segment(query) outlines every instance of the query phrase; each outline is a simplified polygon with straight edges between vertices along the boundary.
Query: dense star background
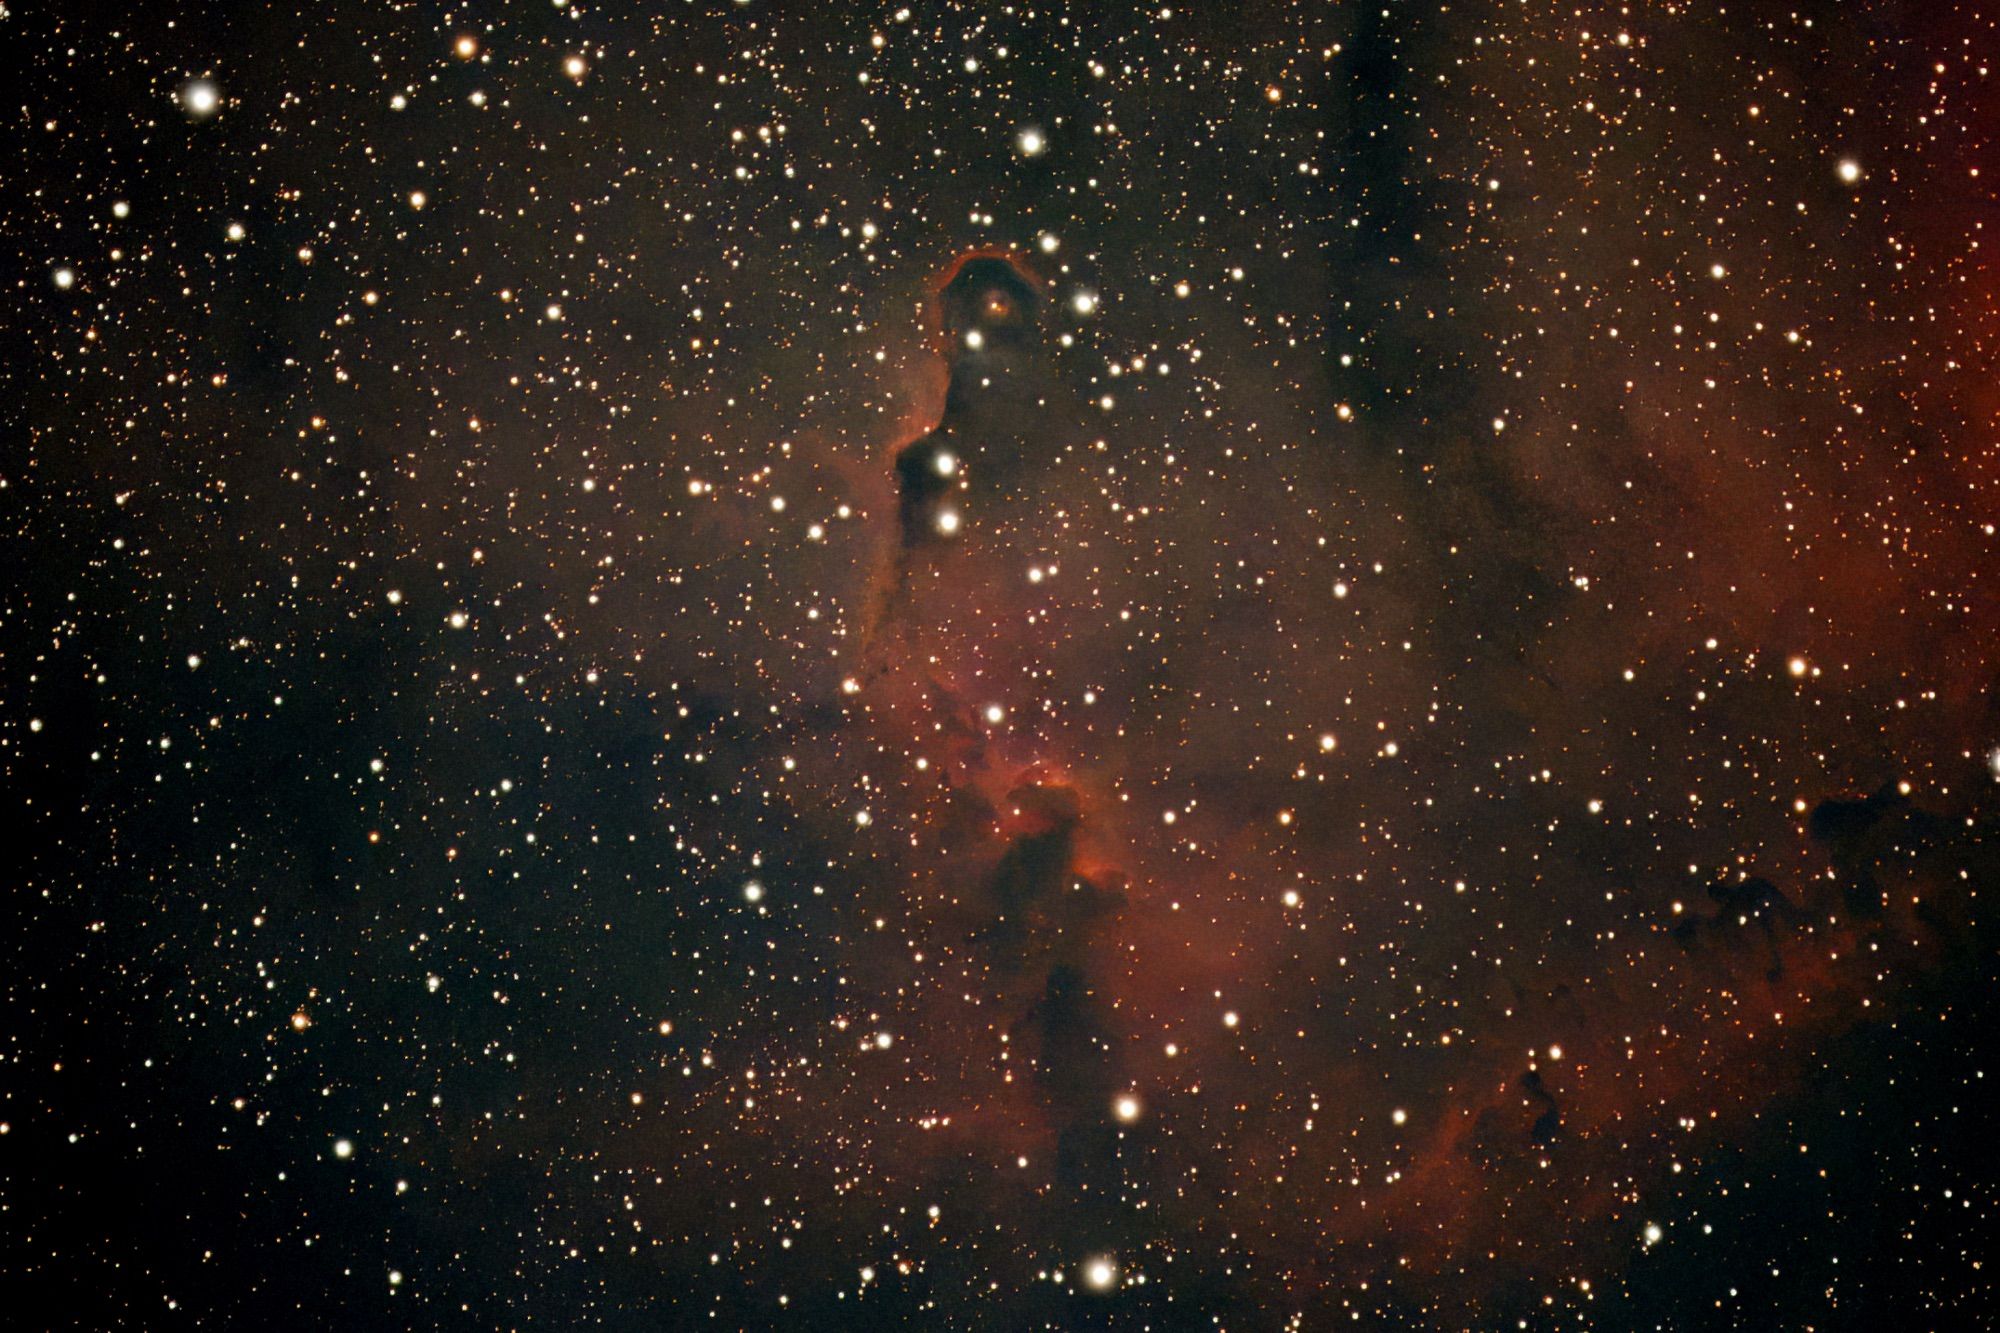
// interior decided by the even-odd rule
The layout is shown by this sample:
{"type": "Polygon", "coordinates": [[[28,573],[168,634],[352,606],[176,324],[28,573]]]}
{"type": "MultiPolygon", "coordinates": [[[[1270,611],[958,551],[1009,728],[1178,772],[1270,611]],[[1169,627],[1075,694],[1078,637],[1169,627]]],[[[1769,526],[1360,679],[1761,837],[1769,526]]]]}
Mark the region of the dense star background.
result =
{"type": "Polygon", "coordinates": [[[10,298],[0,376],[0,791],[8,810],[0,1022],[0,1272],[22,1328],[1961,1329],[1993,1324],[1998,709],[1994,23],[1971,2],[823,4],[554,2],[83,6],[4,0],[8,82],[0,251],[10,298]]]}

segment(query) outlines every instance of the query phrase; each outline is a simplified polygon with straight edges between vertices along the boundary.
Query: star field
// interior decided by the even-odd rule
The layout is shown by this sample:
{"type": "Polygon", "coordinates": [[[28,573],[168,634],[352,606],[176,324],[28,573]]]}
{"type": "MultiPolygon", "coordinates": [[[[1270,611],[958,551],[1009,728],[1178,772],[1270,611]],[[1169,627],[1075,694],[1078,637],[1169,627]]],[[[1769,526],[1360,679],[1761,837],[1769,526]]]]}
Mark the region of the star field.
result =
{"type": "Polygon", "coordinates": [[[2000,599],[2000,281],[1989,258],[2000,16],[1955,2],[789,5],[757,0],[288,6],[165,2],[123,12],[0,3],[0,37],[16,54],[0,230],[11,308],[0,387],[0,797],[11,811],[0,1016],[0,1269],[28,1328],[1819,1329],[1992,1327],[1997,1103],[1983,1068],[2000,1033],[2000,599]]]}

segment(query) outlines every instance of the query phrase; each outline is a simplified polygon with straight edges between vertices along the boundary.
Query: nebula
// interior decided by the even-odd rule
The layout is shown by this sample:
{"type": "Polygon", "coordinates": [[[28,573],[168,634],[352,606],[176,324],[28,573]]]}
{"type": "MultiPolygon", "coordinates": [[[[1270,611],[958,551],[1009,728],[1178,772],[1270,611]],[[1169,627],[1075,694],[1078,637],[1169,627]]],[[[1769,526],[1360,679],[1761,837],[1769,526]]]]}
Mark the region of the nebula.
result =
{"type": "Polygon", "coordinates": [[[1061,7],[534,6],[356,10],[165,2],[125,16],[0,7],[21,64],[0,233],[15,294],[0,475],[0,785],[13,812],[0,1079],[0,1274],[36,1326],[603,1329],[1961,1329],[1991,1324],[2000,730],[1996,667],[1991,18],[1951,5],[1061,7]]]}

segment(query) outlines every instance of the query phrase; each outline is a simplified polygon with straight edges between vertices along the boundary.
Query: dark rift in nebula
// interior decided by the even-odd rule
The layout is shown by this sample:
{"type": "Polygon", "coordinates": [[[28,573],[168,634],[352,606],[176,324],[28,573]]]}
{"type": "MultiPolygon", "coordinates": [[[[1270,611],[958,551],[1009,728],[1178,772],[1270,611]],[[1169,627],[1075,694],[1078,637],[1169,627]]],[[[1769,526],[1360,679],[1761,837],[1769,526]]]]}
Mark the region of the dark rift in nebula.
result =
{"type": "Polygon", "coordinates": [[[1007,678],[1005,641],[1022,621],[1022,573],[1040,516],[1060,503],[1059,455],[1076,442],[1041,342],[1043,302],[1039,281],[1008,254],[980,252],[960,257],[934,291],[938,342],[949,376],[937,424],[895,451],[896,518],[894,534],[885,534],[864,644],[866,691],[881,702],[880,721],[900,719],[899,742],[930,746],[946,813],[934,825],[936,898],[954,903],[948,926],[979,966],[985,998],[1002,1016],[1008,1041],[1029,1075],[1017,1112],[1054,1146],[1058,1184],[1104,1197],[1117,1180],[1118,1092],[1130,1084],[1097,952],[1105,929],[1126,904],[1127,875],[1097,862],[1086,783],[1060,772],[1063,759],[992,733],[986,682],[1007,678]]]}
{"type": "Polygon", "coordinates": [[[1880,863],[1893,856],[1914,852],[1935,843],[1947,830],[1937,817],[1915,808],[1909,798],[1890,784],[1868,796],[1856,799],[1828,799],[1815,806],[1808,825],[1814,840],[1825,850],[1842,885],[1843,900],[1849,911],[1862,918],[1879,918],[1884,910],[1883,889],[1879,874],[1880,863]]]}
{"type": "Polygon", "coordinates": [[[1744,930],[1753,927],[1760,933],[1768,959],[1766,978],[1774,982],[1782,978],[1784,971],[1784,955],[1780,943],[1790,932],[1805,925],[1807,917],[1771,880],[1753,875],[1742,879],[1720,879],[1707,886],[1707,897],[1718,906],[1716,912],[1706,917],[1688,911],[1671,929],[1674,940],[1689,951],[1704,942],[1725,948],[1744,930]]]}
{"type": "Polygon", "coordinates": [[[1058,1180],[1065,1185],[1107,1187],[1115,1178],[1113,1093],[1126,1084],[1114,1037],[1113,1017],[1089,968],[1094,927],[1124,902],[1123,876],[1085,871],[1078,845],[1084,815],[1078,793],[1067,786],[1037,783],[1009,794],[1009,840],[983,886],[978,908],[990,921],[980,932],[1001,988],[1012,978],[1039,982],[1039,994],[1014,1023],[1010,1035],[1030,1061],[1037,1095],[1058,1144],[1058,1180]]]}
{"type": "Polygon", "coordinates": [[[968,504],[976,503],[975,483],[990,495],[997,487],[1012,490],[1025,459],[1022,444],[1034,427],[1032,374],[1038,349],[1039,294],[1032,280],[1010,258],[977,254],[962,261],[938,294],[938,305],[945,356],[949,370],[944,410],[936,427],[901,448],[895,457],[901,542],[904,548],[951,541],[962,529],[968,504]]]}
{"type": "Polygon", "coordinates": [[[1017,789],[1008,797],[1012,816],[1005,850],[983,887],[982,908],[992,919],[982,933],[994,948],[996,967],[1010,971],[1032,964],[1037,954],[1053,950],[1059,957],[1068,953],[1061,941],[1081,941],[1090,923],[1122,902],[1124,888],[1119,877],[1101,874],[1094,880],[1079,864],[1078,838],[1083,819],[1081,797],[1072,787],[1037,783],[1017,789]]]}
{"type": "Polygon", "coordinates": [[[882,575],[869,618],[870,638],[883,619],[897,615],[907,583],[928,555],[939,555],[961,541],[974,520],[994,521],[1005,503],[1034,494],[1034,464],[1047,445],[1047,385],[1039,347],[1040,292],[1034,279],[1009,256],[978,252],[959,260],[935,294],[940,345],[949,373],[941,418],[930,430],[899,448],[894,459],[897,506],[897,542],[890,568],[882,575]]]}
{"type": "Polygon", "coordinates": [[[884,644],[901,642],[907,652],[914,620],[927,613],[912,601],[913,581],[991,577],[988,543],[972,540],[974,523],[987,524],[987,539],[1005,532],[1004,507],[1037,492],[1036,461],[1046,461],[1055,445],[1048,423],[1048,369],[1042,362],[1039,334],[1041,295],[1037,280],[1009,254],[977,251],[959,258],[935,287],[932,298],[935,343],[946,365],[947,381],[942,412],[932,427],[897,448],[892,463],[896,503],[895,535],[887,540],[867,593],[861,621],[863,656],[871,680],[892,669],[881,650],[884,644]]]}

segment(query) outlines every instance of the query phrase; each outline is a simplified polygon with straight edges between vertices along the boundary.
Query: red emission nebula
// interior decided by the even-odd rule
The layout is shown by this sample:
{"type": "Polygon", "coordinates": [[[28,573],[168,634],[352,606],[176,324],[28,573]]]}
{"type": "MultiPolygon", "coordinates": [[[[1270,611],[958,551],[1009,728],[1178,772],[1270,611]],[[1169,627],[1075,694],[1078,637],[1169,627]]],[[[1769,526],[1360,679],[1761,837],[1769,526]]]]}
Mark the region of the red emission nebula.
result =
{"type": "Polygon", "coordinates": [[[0,366],[0,792],[9,804],[0,1036],[0,1271],[22,1327],[958,1330],[1949,1330],[1994,1327],[2000,813],[2000,305],[1993,256],[1996,15],[1966,2],[786,4],[763,0],[324,6],[157,3],[122,16],[7,0],[0,30],[19,51],[0,220],[14,318],[0,366]]]}

